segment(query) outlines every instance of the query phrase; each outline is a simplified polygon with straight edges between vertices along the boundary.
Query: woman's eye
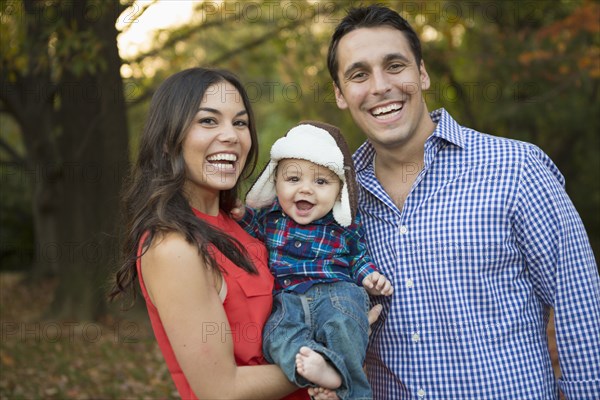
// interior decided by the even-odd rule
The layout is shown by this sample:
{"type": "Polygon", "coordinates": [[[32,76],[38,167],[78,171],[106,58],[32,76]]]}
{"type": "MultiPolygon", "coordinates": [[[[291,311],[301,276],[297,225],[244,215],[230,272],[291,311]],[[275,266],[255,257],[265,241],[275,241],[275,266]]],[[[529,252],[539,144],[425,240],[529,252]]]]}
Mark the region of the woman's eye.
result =
{"type": "Polygon", "coordinates": [[[234,126],[238,126],[243,127],[248,126],[248,122],[243,120],[239,120],[241,121],[236,121],[234,122],[234,126]]]}
{"type": "Polygon", "coordinates": [[[212,118],[201,118],[199,121],[199,123],[205,125],[209,125],[216,124],[216,121],[212,118]]]}

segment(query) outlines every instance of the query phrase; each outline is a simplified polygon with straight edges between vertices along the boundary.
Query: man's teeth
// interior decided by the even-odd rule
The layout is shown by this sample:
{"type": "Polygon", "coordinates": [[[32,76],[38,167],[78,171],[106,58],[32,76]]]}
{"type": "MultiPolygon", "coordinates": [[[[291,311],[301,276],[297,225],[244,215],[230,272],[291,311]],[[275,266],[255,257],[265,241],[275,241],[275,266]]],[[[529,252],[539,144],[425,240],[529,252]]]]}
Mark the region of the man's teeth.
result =
{"type": "Polygon", "coordinates": [[[385,106],[375,108],[372,112],[373,115],[377,116],[391,112],[401,110],[403,105],[396,103],[385,106]]]}
{"type": "Polygon", "coordinates": [[[211,162],[220,161],[236,162],[238,157],[234,154],[224,153],[221,154],[217,154],[207,157],[207,160],[211,162]]]}

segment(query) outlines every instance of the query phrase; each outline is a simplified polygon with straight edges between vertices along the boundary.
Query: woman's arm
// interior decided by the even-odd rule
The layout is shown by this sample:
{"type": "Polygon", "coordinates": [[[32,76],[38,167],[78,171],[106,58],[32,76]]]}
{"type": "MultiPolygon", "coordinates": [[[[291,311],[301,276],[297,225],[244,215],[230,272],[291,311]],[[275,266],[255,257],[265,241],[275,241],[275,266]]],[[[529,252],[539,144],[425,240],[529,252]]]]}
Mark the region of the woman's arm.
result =
{"type": "Polygon", "coordinates": [[[142,258],[142,271],[147,291],[158,312],[174,352],[183,372],[197,397],[202,398],[239,399],[278,399],[294,391],[297,387],[290,383],[278,367],[273,365],[237,367],[234,358],[231,330],[214,282],[213,274],[207,267],[199,255],[196,247],[188,244],[180,234],[170,233],[154,240],[153,244],[142,258]]]}

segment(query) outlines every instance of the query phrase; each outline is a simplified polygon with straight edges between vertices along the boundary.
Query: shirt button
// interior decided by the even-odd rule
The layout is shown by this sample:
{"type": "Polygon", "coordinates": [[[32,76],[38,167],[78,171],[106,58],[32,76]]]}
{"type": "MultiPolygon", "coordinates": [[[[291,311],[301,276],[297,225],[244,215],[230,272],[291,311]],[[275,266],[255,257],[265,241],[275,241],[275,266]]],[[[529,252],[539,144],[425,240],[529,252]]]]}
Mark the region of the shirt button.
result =
{"type": "Polygon", "coordinates": [[[299,241],[296,241],[294,245],[296,248],[300,248],[302,245],[303,244],[299,241]]]}
{"type": "Polygon", "coordinates": [[[273,221],[276,223],[280,222],[279,221],[279,218],[277,218],[273,221]]]}
{"type": "Polygon", "coordinates": [[[334,236],[336,235],[336,231],[332,229],[331,231],[331,235],[334,236]]]}
{"type": "Polygon", "coordinates": [[[425,396],[425,392],[424,389],[420,388],[417,392],[418,397],[423,398],[425,396]]]}
{"type": "Polygon", "coordinates": [[[413,342],[417,343],[419,341],[420,337],[418,333],[414,333],[413,332],[412,337],[413,342]]]}
{"type": "Polygon", "coordinates": [[[291,280],[289,279],[285,279],[283,283],[284,283],[285,286],[289,286],[291,284],[291,280]]]}
{"type": "Polygon", "coordinates": [[[408,228],[404,225],[400,227],[400,233],[402,234],[406,234],[408,232],[408,228]]]}
{"type": "Polygon", "coordinates": [[[409,279],[406,279],[406,287],[408,288],[412,288],[414,285],[414,283],[412,279],[411,278],[407,278],[409,279]]]}

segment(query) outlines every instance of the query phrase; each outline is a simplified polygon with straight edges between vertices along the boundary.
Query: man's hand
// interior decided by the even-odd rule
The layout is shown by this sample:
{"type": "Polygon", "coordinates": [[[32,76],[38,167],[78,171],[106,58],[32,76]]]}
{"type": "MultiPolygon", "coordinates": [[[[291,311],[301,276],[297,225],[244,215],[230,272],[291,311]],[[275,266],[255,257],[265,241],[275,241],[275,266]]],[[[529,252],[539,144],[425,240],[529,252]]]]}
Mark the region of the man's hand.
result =
{"type": "Polygon", "coordinates": [[[389,296],[393,294],[393,288],[389,280],[383,275],[378,272],[373,272],[363,279],[363,286],[369,294],[374,295],[382,295],[389,296]]]}

